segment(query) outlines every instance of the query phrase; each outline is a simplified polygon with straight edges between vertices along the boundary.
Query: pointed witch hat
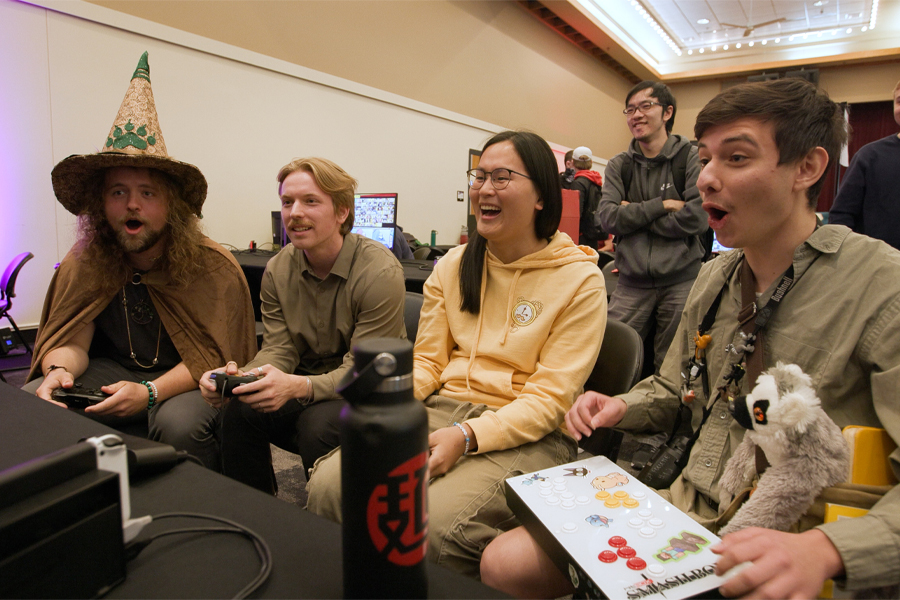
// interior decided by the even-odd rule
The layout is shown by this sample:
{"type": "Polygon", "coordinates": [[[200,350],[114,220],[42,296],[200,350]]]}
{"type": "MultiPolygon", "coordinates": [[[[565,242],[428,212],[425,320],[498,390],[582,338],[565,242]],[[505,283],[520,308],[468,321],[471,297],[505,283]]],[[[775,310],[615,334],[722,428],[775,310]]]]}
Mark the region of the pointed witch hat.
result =
{"type": "Polygon", "coordinates": [[[207,182],[200,170],[193,165],[169,158],[160,128],[149,76],[148,52],[144,52],[140,59],[116,118],[100,153],[85,155],[72,155],[61,161],[55,166],[51,174],[54,191],[60,203],[73,214],[79,215],[89,206],[99,192],[104,169],[114,167],[152,168],[170,174],[182,187],[182,198],[196,215],[200,216],[207,192],[207,182]]]}

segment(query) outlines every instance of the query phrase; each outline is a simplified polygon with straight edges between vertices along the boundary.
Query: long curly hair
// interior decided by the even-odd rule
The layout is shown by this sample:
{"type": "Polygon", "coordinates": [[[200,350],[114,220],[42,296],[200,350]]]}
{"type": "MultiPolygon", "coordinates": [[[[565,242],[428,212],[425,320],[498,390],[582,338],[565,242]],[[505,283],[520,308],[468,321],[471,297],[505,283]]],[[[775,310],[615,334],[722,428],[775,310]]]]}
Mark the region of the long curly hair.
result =
{"type": "MultiPolygon", "coordinates": [[[[129,281],[132,269],[127,262],[127,254],[118,242],[115,232],[106,218],[102,193],[105,171],[100,170],[91,185],[90,200],[78,220],[78,237],[74,250],[92,266],[88,281],[82,282],[86,288],[98,293],[107,293],[121,287],[129,281]]],[[[165,173],[149,168],[149,177],[164,190],[169,198],[165,236],[167,241],[163,254],[153,268],[168,272],[172,282],[179,286],[186,286],[194,279],[200,270],[201,243],[204,237],[199,219],[181,198],[181,186],[177,180],[165,173]]]]}

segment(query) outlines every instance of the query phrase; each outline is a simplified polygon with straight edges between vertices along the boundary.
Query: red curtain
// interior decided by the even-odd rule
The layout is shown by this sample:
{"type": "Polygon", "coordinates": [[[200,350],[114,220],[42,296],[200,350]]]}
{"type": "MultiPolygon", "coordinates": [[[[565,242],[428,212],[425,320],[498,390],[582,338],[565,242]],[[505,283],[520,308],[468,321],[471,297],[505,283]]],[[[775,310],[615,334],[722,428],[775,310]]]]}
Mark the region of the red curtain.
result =
{"type": "MultiPolygon", "coordinates": [[[[855,103],[850,105],[849,116],[851,131],[848,151],[851,160],[857,151],[864,145],[897,132],[897,125],[893,117],[893,101],[881,101],[879,102],[855,103]]],[[[847,169],[836,163],[826,174],[825,182],[818,201],[817,208],[818,212],[829,212],[840,185],[840,178],[836,182],[835,169],[839,171],[839,177],[842,179],[847,169]]]]}

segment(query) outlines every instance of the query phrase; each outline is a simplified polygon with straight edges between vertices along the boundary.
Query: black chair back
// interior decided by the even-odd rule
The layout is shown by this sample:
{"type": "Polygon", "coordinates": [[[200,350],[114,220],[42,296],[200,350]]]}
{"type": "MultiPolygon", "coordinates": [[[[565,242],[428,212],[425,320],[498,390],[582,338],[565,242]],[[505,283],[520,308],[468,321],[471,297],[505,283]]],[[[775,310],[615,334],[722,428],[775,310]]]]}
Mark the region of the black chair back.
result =
{"type": "Polygon", "coordinates": [[[11,298],[15,297],[15,286],[16,280],[21,269],[24,264],[33,258],[33,254],[29,252],[25,252],[15,257],[8,265],[0,281],[0,298],[3,302],[0,306],[0,315],[6,316],[6,312],[11,305],[11,298]]]}
{"type": "MultiPolygon", "coordinates": [[[[25,252],[15,257],[6,268],[0,281],[0,318],[6,318],[12,326],[15,333],[28,352],[28,354],[32,354],[32,349],[28,343],[9,312],[12,305],[12,300],[15,296],[15,286],[18,275],[24,264],[33,258],[33,254],[29,252],[25,252]]],[[[6,381],[2,375],[2,371],[11,369],[0,370],[0,380],[6,381]]]]}
{"type": "MultiPolygon", "coordinates": [[[[613,319],[608,319],[601,349],[593,370],[585,384],[585,390],[595,391],[610,396],[617,396],[630,390],[639,381],[642,368],[644,349],[643,342],[637,331],[625,324],[613,319]]],[[[592,435],[581,440],[578,445],[589,454],[606,456],[615,463],[623,436],[621,431],[609,428],[597,428],[592,435]]]]}
{"type": "Polygon", "coordinates": [[[615,273],[615,261],[614,260],[605,264],[601,269],[604,278],[608,299],[611,297],[617,285],[618,275],[617,270],[615,273]]]}
{"type": "Polygon", "coordinates": [[[424,298],[423,294],[407,291],[405,294],[404,319],[406,327],[407,337],[410,342],[414,344],[416,338],[420,313],[424,298]]]}
{"type": "Polygon", "coordinates": [[[625,324],[613,319],[608,319],[601,349],[594,367],[585,385],[585,389],[599,392],[609,396],[614,396],[629,391],[639,379],[643,362],[643,342],[637,331],[625,324]]]}
{"type": "Polygon", "coordinates": [[[608,264],[615,261],[615,256],[612,252],[604,251],[598,251],[598,266],[601,270],[608,264]]]}

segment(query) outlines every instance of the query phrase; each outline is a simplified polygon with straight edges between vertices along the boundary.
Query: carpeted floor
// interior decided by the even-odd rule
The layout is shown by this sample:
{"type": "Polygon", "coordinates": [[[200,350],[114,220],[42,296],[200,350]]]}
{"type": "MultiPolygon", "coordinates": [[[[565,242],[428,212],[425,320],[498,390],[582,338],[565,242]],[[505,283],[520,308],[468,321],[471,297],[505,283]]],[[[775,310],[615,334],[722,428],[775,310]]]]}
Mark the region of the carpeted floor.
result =
{"type": "Polygon", "coordinates": [[[300,456],[283,450],[273,445],[272,450],[273,465],[278,485],[277,498],[297,505],[301,507],[305,507],[307,499],[306,485],[307,481],[306,470],[303,465],[300,456]]]}

